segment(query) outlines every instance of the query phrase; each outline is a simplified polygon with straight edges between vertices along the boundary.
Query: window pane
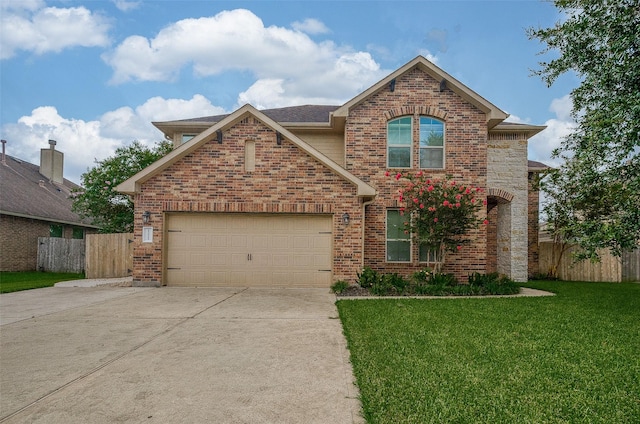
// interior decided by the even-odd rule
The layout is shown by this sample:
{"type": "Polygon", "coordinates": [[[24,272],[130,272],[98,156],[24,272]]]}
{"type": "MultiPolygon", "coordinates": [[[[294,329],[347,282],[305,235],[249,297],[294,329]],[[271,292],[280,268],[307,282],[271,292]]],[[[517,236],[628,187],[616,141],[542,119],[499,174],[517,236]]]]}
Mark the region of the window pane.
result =
{"type": "Polygon", "coordinates": [[[411,144],[412,135],[411,134],[411,117],[404,117],[389,122],[387,126],[388,128],[388,132],[387,137],[389,145],[407,145],[411,144]]]}
{"type": "Polygon", "coordinates": [[[388,166],[391,168],[409,168],[411,165],[411,147],[389,147],[388,152],[388,166]]]}
{"type": "Polygon", "coordinates": [[[410,237],[410,235],[404,233],[405,229],[404,227],[405,217],[401,215],[399,211],[395,210],[388,210],[387,213],[387,239],[395,239],[408,240],[410,237]]]}
{"type": "Polygon", "coordinates": [[[82,228],[75,227],[73,228],[72,237],[74,239],[83,239],[84,237],[84,229],[82,228]]]}
{"type": "Polygon", "coordinates": [[[444,168],[444,161],[443,148],[420,148],[420,168],[444,168]]]}
{"type": "Polygon", "coordinates": [[[444,123],[438,120],[432,118],[422,117],[420,119],[420,147],[431,146],[444,146],[444,123]]]}
{"type": "Polygon", "coordinates": [[[422,262],[428,262],[432,263],[437,261],[437,256],[435,251],[431,250],[429,250],[427,246],[423,245],[420,245],[419,250],[419,261],[422,262]]]}
{"type": "Polygon", "coordinates": [[[50,224],[50,237],[62,237],[63,233],[63,226],[59,224],[50,224]]]}
{"type": "Polygon", "coordinates": [[[400,262],[410,262],[410,241],[387,241],[387,261],[400,262]]]}

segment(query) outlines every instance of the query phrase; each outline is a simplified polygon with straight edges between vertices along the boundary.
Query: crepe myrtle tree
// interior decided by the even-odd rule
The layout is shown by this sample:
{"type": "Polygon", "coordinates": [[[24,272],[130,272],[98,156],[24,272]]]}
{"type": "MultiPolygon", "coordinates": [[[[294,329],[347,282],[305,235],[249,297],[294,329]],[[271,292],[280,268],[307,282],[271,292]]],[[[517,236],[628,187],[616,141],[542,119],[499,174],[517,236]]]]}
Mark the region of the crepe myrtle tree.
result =
{"type": "Polygon", "coordinates": [[[399,172],[392,176],[387,170],[385,175],[390,176],[403,185],[398,191],[397,198],[401,205],[400,212],[406,219],[404,223],[404,230],[406,234],[411,234],[421,247],[435,253],[436,257],[436,264],[434,272],[440,272],[445,263],[447,252],[456,252],[461,250],[464,245],[471,242],[469,233],[480,226],[488,224],[488,220],[481,217],[480,211],[486,204],[486,199],[479,200],[483,192],[481,188],[460,184],[448,177],[441,179],[430,179],[421,171],[403,174],[399,172]]]}
{"type": "Polygon", "coordinates": [[[121,147],[116,150],[114,155],[103,160],[96,161],[96,165],[81,176],[81,188],[74,190],[71,195],[73,199],[72,210],[84,218],[90,219],[94,225],[99,226],[102,233],[132,232],[134,224],[134,207],[132,199],[127,195],[116,191],[115,187],[171,151],[173,146],[167,141],[158,142],[154,147],[148,147],[135,140],[131,145],[121,147]]]}

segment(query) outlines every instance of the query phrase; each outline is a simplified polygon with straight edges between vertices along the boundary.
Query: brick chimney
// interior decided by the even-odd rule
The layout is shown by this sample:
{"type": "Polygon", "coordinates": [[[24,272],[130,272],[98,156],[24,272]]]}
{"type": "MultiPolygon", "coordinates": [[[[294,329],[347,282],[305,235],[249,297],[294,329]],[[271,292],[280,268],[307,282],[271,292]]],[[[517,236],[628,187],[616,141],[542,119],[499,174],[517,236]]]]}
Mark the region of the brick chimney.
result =
{"type": "Polygon", "coordinates": [[[62,152],[55,150],[56,142],[55,140],[49,140],[50,149],[41,149],[39,172],[51,182],[63,184],[63,164],[64,156],[62,152]]]}

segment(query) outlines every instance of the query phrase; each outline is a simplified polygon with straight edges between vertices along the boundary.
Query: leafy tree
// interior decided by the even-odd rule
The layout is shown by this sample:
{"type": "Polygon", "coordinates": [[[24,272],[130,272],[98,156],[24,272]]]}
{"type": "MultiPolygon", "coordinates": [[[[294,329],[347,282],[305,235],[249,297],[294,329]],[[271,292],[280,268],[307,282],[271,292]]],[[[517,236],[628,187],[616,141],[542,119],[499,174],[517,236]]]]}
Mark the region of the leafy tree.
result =
{"type": "Polygon", "coordinates": [[[544,52],[555,51],[560,55],[554,59],[540,62],[541,69],[534,72],[550,86],[562,74],[573,70],[580,78],[582,83],[570,93],[573,103],[572,115],[577,124],[575,129],[552,155],[563,160],[563,165],[542,183],[542,189],[550,193],[552,201],[543,208],[551,219],[552,231],[568,240],[577,242],[583,249],[577,258],[598,260],[598,249],[609,247],[614,256],[638,246],[640,238],[640,8],[636,0],[555,0],[555,5],[566,17],[550,28],[528,30],[529,37],[539,39],[547,45],[544,52]]]}
{"type": "Polygon", "coordinates": [[[482,223],[487,224],[487,220],[481,220],[477,215],[487,201],[478,201],[476,194],[483,193],[481,189],[460,184],[446,178],[442,180],[428,178],[420,171],[414,174],[405,174],[397,173],[394,178],[398,180],[404,179],[406,185],[398,190],[398,201],[403,205],[399,210],[406,218],[404,225],[406,233],[411,233],[420,246],[436,253],[437,265],[435,271],[439,273],[446,260],[446,253],[460,250],[464,244],[469,243],[468,233],[482,223]]]}
{"type": "Polygon", "coordinates": [[[171,142],[163,141],[150,148],[136,141],[128,146],[118,148],[113,156],[100,161],[96,161],[96,165],[81,176],[82,188],[72,193],[73,199],[72,209],[81,216],[91,218],[94,224],[100,226],[101,232],[106,233],[129,232],[133,231],[134,218],[133,214],[134,208],[132,200],[129,196],[116,191],[115,187],[144,168],[162,157],[172,150],[171,142]]]}

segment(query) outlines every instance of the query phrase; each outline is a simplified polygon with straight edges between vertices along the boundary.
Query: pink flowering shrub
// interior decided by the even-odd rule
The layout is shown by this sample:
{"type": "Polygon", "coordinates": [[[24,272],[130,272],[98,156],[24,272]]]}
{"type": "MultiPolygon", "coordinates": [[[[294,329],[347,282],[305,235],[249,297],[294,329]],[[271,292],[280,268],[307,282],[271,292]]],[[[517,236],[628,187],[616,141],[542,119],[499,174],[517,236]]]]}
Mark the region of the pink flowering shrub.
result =
{"type": "Polygon", "coordinates": [[[441,180],[427,178],[424,172],[420,171],[414,174],[409,173],[405,174],[398,173],[392,177],[404,185],[398,189],[397,199],[402,206],[399,211],[407,218],[404,223],[406,231],[412,234],[416,241],[435,253],[440,267],[444,264],[446,252],[456,252],[461,250],[463,245],[471,243],[467,233],[483,224],[488,224],[488,220],[479,218],[478,212],[486,205],[486,200],[480,201],[476,197],[482,197],[483,189],[475,187],[463,185],[447,178],[441,180]]]}

